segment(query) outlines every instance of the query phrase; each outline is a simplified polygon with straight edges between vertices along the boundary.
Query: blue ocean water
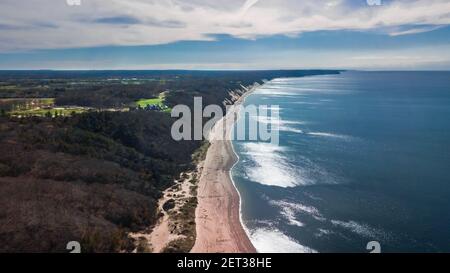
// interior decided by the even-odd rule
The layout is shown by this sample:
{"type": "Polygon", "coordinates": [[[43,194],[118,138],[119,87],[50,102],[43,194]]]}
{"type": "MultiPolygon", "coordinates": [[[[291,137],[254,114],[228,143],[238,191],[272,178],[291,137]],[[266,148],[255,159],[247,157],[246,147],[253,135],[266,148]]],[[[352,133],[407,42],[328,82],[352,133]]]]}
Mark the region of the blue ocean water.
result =
{"type": "MultiPolygon", "coordinates": [[[[247,98],[245,105],[280,105],[279,137],[279,145],[261,142],[232,141],[240,160],[231,172],[242,199],[242,219],[254,245],[261,252],[369,252],[366,248],[367,242],[376,241],[380,243],[382,252],[450,252],[450,72],[345,72],[339,75],[278,79],[269,82],[247,98]]],[[[238,123],[245,122],[242,116],[238,123]]]]}

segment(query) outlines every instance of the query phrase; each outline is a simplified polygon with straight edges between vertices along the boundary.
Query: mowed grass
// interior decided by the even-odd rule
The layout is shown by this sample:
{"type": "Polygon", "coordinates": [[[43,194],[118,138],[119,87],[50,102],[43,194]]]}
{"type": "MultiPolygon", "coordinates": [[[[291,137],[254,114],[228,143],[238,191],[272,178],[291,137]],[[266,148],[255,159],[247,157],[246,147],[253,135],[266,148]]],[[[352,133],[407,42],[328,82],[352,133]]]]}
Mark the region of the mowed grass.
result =
{"type": "Polygon", "coordinates": [[[55,103],[55,98],[16,98],[12,99],[4,99],[0,100],[0,103],[6,104],[10,104],[12,110],[8,112],[10,115],[18,117],[37,116],[45,116],[49,115],[49,113],[53,116],[69,116],[75,113],[81,113],[86,111],[86,109],[82,107],[54,107],[55,103]]]}
{"type": "Polygon", "coordinates": [[[52,116],[70,116],[74,114],[79,114],[87,111],[87,109],[81,108],[65,108],[61,109],[57,108],[52,108],[54,109],[34,109],[19,111],[14,111],[10,113],[13,116],[22,116],[20,117],[29,116],[38,116],[42,117],[47,116],[49,112],[52,116]]]}
{"type": "Polygon", "coordinates": [[[54,105],[55,101],[55,98],[0,98],[0,103],[7,103],[14,104],[25,107],[25,106],[33,104],[42,105],[46,105],[50,106],[54,105]]]}
{"type": "MultiPolygon", "coordinates": [[[[141,99],[136,102],[136,106],[143,108],[147,107],[149,105],[157,105],[161,107],[161,108],[165,108],[167,106],[164,104],[165,100],[165,94],[164,92],[160,94],[158,98],[141,99]]],[[[170,113],[172,109],[171,108],[167,108],[162,111],[165,112],[170,113]]]]}
{"type": "Polygon", "coordinates": [[[55,98],[42,98],[44,99],[39,99],[39,102],[42,104],[50,105],[54,105],[55,103],[55,98]]]}
{"type": "Polygon", "coordinates": [[[146,99],[142,99],[136,102],[137,106],[139,106],[143,108],[149,105],[158,105],[163,106],[164,104],[164,99],[160,97],[158,98],[146,99]]]}

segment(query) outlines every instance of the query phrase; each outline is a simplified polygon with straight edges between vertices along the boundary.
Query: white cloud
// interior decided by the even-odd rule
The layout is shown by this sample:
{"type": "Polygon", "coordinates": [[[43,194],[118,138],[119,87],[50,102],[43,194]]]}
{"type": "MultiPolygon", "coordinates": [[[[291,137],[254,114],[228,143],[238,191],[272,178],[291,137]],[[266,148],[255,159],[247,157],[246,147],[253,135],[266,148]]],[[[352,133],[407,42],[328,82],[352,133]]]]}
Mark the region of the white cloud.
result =
{"type": "Polygon", "coordinates": [[[226,1],[192,0],[82,0],[82,6],[68,6],[65,0],[2,0],[0,4],[0,51],[8,51],[32,49],[45,49],[110,45],[146,45],[161,44],[184,40],[212,40],[211,34],[228,34],[236,37],[252,39],[256,37],[276,34],[295,35],[305,32],[320,30],[368,30],[372,29],[385,30],[392,35],[408,34],[431,30],[438,26],[450,24],[450,0],[397,0],[383,6],[368,6],[364,0],[329,0],[325,1],[307,0],[230,0],[226,1]],[[398,30],[404,25],[415,26],[407,30],[398,30]]]}
{"type": "Polygon", "coordinates": [[[435,30],[442,27],[443,26],[438,25],[436,26],[415,26],[411,28],[405,29],[393,30],[389,32],[389,35],[394,36],[406,35],[410,34],[414,34],[431,31],[435,30]]]}

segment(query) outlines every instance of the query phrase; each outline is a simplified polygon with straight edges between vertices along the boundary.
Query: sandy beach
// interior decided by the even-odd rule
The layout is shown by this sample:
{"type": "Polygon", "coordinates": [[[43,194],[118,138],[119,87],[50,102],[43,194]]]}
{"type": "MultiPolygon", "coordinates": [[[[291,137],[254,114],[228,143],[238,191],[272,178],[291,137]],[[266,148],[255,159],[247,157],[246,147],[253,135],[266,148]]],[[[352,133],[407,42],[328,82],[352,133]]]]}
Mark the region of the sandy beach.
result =
{"type": "Polygon", "coordinates": [[[230,171],[238,159],[234,152],[230,138],[230,131],[237,115],[238,107],[254,89],[252,88],[236,101],[233,107],[229,109],[227,115],[220,121],[217,124],[223,123],[227,129],[227,137],[225,140],[215,139],[211,140],[211,145],[208,150],[198,187],[198,205],[196,211],[196,229],[197,235],[194,247],[191,252],[194,253],[254,253],[256,250],[250,241],[240,221],[240,199],[239,194],[236,189],[230,176],[230,171]]]}
{"type": "Polygon", "coordinates": [[[234,185],[229,172],[238,159],[233,149],[230,134],[234,124],[238,117],[239,107],[246,97],[252,93],[259,85],[255,84],[252,88],[237,92],[230,93],[231,99],[226,101],[230,106],[225,117],[218,121],[211,130],[209,136],[210,145],[203,161],[199,162],[195,170],[180,174],[180,178],[174,181],[174,185],[163,192],[163,196],[158,202],[158,210],[161,215],[159,220],[154,226],[142,231],[128,234],[138,242],[135,252],[139,252],[139,246],[145,252],[161,253],[166,251],[168,246],[176,242],[180,246],[180,240],[184,241],[183,248],[187,248],[191,238],[195,238],[195,243],[191,250],[192,253],[252,253],[256,252],[243,227],[240,220],[240,197],[234,185]],[[195,230],[186,235],[186,228],[189,228],[189,223],[177,217],[182,214],[186,217],[181,211],[186,202],[196,196],[199,202],[195,209],[195,230]],[[174,202],[174,207],[168,211],[164,210],[164,204],[170,201],[174,202]],[[188,223],[187,227],[179,224],[181,223],[188,223]],[[197,192],[191,191],[194,186],[197,192]]]}

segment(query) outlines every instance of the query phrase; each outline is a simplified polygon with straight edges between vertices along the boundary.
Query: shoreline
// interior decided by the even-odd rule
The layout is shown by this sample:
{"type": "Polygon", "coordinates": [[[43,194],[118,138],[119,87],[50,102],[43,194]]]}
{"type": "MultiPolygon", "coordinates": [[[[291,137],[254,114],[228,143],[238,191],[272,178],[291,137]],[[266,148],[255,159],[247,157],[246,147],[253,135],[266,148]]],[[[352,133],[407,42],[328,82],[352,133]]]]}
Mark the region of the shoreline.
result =
{"type": "Polygon", "coordinates": [[[226,140],[212,140],[205,159],[202,173],[199,181],[197,198],[198,202],[195,215],[196,229],[197,234],[195,244],[190,253],[256,253],[256,249],[251,242],[247,232],[242,222],[241,207],[241,196],[232,178],[231,171],[233,167],[238,163],[239,158],[233,147],[230,135],[239,115],[239,107],[245,100],[259,85],[255,84],[249,88],[235,102],[229,109],[225,117],[216,124],[223,123],[227,129],[226,140]]]}

